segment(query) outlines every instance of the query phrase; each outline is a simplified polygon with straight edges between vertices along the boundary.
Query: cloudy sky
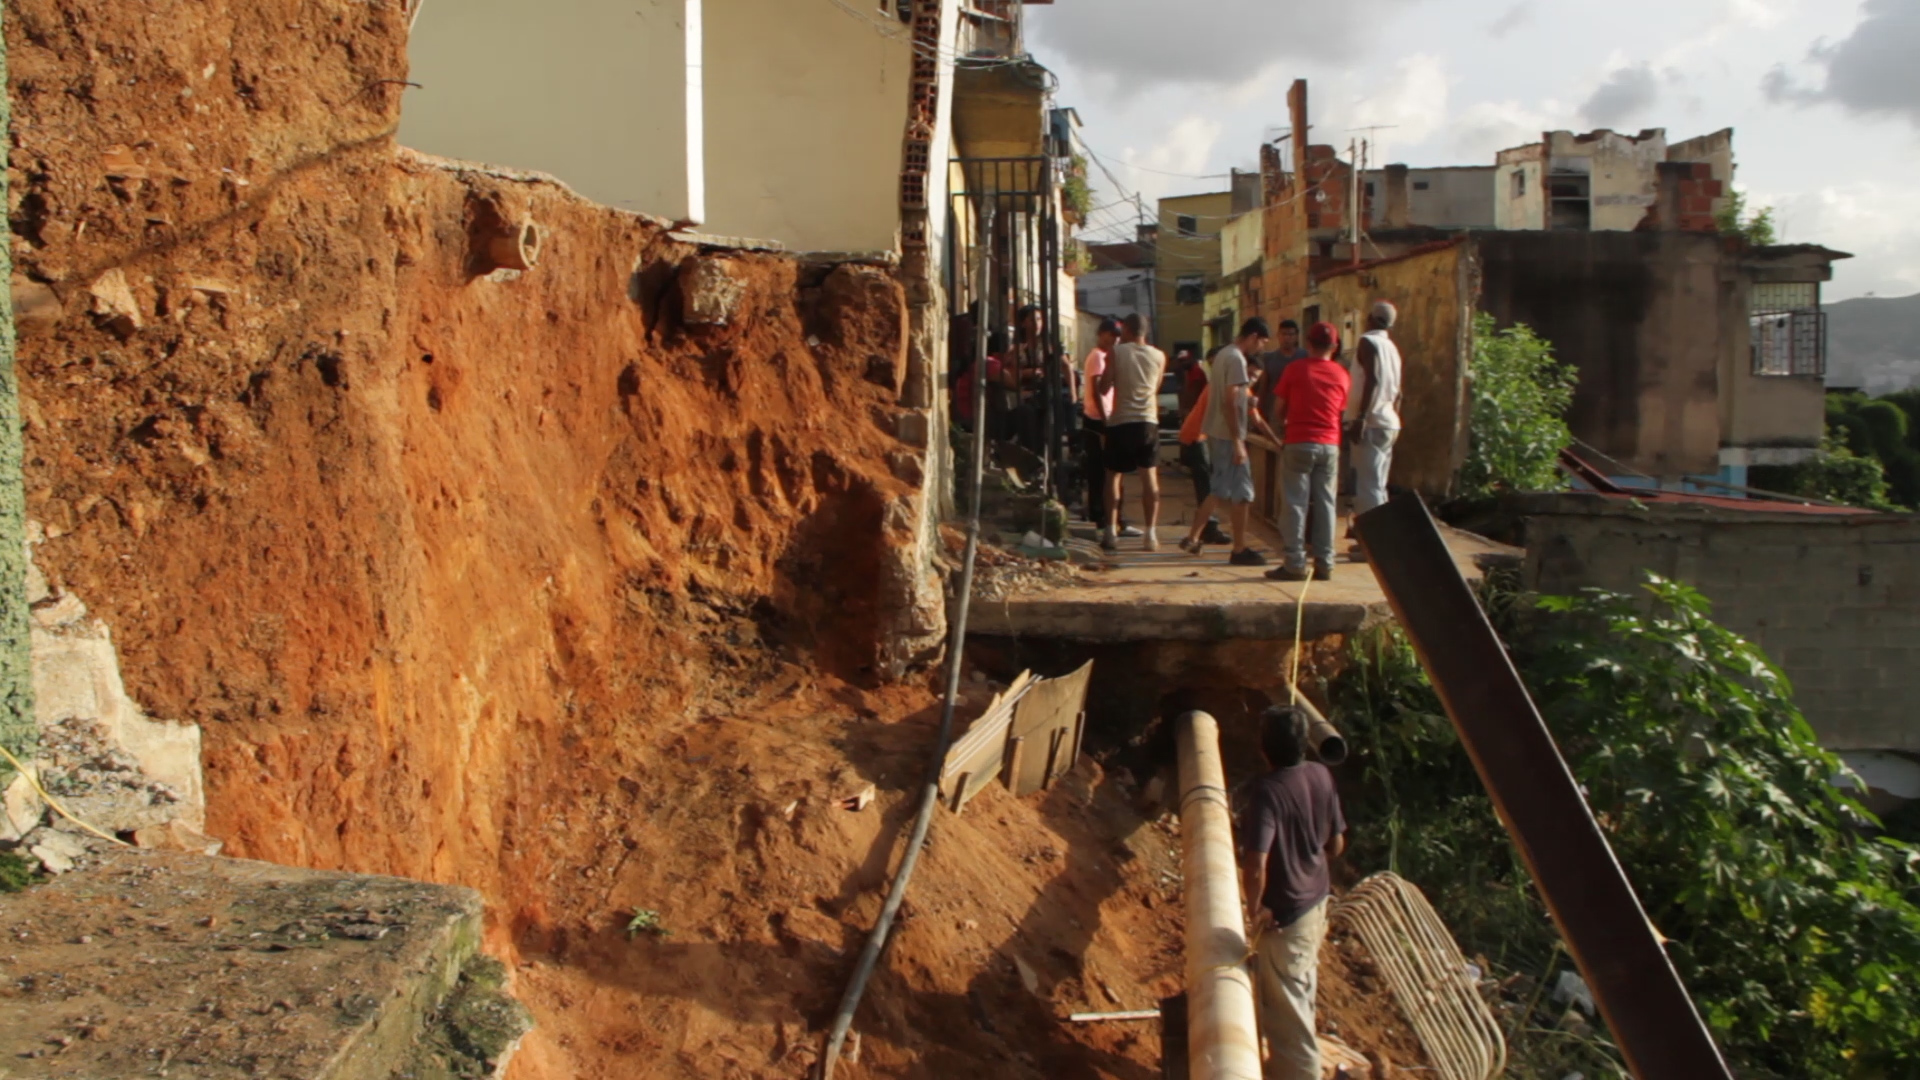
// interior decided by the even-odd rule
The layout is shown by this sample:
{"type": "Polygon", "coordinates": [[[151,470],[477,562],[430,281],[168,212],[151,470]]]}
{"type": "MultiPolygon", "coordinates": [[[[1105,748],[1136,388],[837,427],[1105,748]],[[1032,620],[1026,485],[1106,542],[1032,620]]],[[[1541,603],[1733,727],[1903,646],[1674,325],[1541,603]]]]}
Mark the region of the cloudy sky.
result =
{"type": "MultiPolygon", "coordinates": [[[[1753,205],[1772,205],[1786,242],[1819,242],[1857,256],[1838,265],[1826,299],[1920,293],[1920,0],[1375,0],[1061,0],[1029,9],[1029,48],[1060,77],[1057,103],[1079,109],[1085,142],[1109,164],[1126,195],[1158,196],[1221,189],[1229,167],[1254,168],[1260,143],[1286,123],[1285,90],[1292,78],[1309,79],[1314,140],[1345,146],[1361,127],[1381,124],[1374,161],[1424,165],[1491,163],[1496,150],[1537,140],[1542,130],[1665,127],[1671,142],[1730,126],[1735,129],[1738,180],[1753,205]]],[[[1131,231],[1131,212],[1116,207],[1094,215],[1113,235],[1131,231]]],[[[1096,205],[1117,201],[1111,183],[1095,168],[1096,205]]]]}

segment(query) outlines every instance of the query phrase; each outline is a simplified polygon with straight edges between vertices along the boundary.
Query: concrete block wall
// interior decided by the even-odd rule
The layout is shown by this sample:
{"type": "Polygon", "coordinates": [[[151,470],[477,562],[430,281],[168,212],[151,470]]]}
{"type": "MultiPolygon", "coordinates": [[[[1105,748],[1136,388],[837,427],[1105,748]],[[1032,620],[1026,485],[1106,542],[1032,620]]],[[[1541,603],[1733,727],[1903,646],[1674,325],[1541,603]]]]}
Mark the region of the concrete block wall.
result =
{"type": "Polygon", "coordinates": [[[1920,718],[1910,703],[1920,699],[1920,517],[1887,515],[1831,516],[1660,506],[1636,509],[1630,504],[1585,495],[1538,497],[1526,506],[1527,583],[1541,593],[1566,594],[1591,586],[1633,593],[1649,570],[1693,586],[1713,601],[1715,620],[1760,644],[1791,679],[1799,705],[1829,750],[1883,749],[1920,752],[1920,718]]]}

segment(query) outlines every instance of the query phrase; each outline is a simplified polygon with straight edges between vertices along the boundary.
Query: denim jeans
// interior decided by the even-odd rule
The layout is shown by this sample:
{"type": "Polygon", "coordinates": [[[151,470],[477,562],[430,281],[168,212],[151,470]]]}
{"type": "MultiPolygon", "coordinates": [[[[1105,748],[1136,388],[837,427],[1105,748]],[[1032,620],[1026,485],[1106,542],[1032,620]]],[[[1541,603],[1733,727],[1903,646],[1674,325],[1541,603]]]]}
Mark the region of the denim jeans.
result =
{"type": "Polygon", "coordinates": [[[1315,565],[1330,568],[1333,564],[1333,539],[1335,523],[1339,449],[1337,445],[1316,443],[1289,443],[1283,449],[1283,513],[1284,565],[1293,571],[1307,568],[1309,529],[1311,533],[1311,551],[1315,565]]]}
{"type": "Polygon", "coordinates": [[[1353,450],[1355,474],[1354,502],[1353,511],[1357,516],[1385,503],[1387,499],[1387,482],[1393,452],[1399,430],[1368,427],[1362,430],[1353,450]]]}

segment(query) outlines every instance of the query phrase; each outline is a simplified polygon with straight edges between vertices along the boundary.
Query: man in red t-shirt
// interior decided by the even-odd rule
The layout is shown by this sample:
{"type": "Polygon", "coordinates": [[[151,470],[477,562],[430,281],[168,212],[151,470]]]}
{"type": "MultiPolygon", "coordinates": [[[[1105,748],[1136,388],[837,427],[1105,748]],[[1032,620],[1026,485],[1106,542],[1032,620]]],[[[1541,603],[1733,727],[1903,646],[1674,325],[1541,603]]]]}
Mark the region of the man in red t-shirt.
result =
{"type": "Polygon", "coordinates": [[[1265,575],[1280,582],[1308,580],[1308,529],[1311,521],[1312,580],[1329,581],[1332,574],[1339,449],[1342,419],[1351,385],[1347,369],[1332,358],[1338,346],[1338,331],[1331,323],[1318,322],[1307,333],[1308,356],[1287,365],[1275,390],[1276,419],[1284,423],[1282,469],[1284,564],[1265,575]]]}

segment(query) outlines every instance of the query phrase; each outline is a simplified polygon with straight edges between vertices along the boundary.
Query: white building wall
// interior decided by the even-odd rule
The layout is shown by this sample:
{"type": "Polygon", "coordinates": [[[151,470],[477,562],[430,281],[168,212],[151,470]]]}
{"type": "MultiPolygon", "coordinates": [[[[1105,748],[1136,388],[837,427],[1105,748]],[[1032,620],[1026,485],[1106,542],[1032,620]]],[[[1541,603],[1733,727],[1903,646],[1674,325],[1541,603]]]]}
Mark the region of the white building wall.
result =
{"type": "Polygon", "coordinates": [[[900,225],[899,187],[913,54],[911,28],[862,0],[839,4],[820,0],[703,0],[706,6],[708,232],[778,240],[794,250],[867,252],[895,249],[900,225]]]}
{"type": "Polygon", "coordinates": [[[700,225],[706,232],[778,241],[795,250],[869,251],[894,249],[899,231],[899,179],[913,52],[911,29],[872,4],[751,0],[443,0],[423,6],[410,46],[413,88],[404,101],[400,141],[428,153],[553,174],[594,201],[700,225]]]}
{"type": "Polygon", "coordinates": [[[552,174],[589,198],[616,207],[697,223],[704,217],[698,148],[700,137],[700,0],[442,0],[421,7],[410,45],[410,81],[420,85],[406,90],[399,136],[401,143],[430,154],[552,174]]]}

